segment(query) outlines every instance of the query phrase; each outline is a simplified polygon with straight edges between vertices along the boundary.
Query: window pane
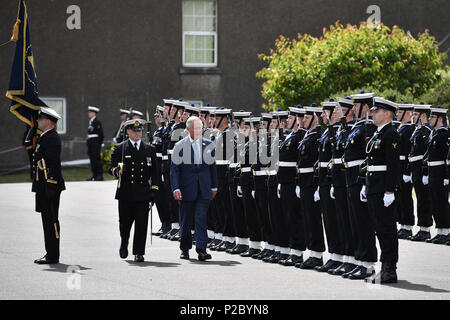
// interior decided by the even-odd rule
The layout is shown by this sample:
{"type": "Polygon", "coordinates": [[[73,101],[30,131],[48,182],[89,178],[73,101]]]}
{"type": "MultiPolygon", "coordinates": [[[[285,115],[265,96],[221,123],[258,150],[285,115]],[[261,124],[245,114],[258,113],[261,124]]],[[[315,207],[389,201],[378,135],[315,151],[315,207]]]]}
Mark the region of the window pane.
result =
{"type": "Polygon", "coordinates": [[[183,15],[193,15],[194,13],[194,7],[193,0],[184,0],[183,3],[183,15]]]}
{"type": "Polygon", "coordinates": [[[187,35],[185,39],[185,47],[187,50],[192,49],[196,48],[195,47],[194,36],[191,36],[187,35]]]}
{"type": "Polygon", "coordinates": [[[183,18],[183,30],[186,31],[194,31],[196,30],[194,24],[194,17],[192,16],[187,16],[183,18]]]}
{"type": "Polygon", "coordinates": [[[205,50],[205,62],[208,63],[214,63],[214,50],[205,50]]]}
{"type": "Polygon", "coordinates": [[[203,50],[196,50],[195,53],[195,62],[198,63],[205,63],[204,58],[204,54],[203,50]]]}
{"type": "Polygon", "coordinates": [[[188,63],[193,63],[197,62],[195,61],[194,52],[196,51],[192,50],[186,50],[185,53],[185,62],[188,63]]]}

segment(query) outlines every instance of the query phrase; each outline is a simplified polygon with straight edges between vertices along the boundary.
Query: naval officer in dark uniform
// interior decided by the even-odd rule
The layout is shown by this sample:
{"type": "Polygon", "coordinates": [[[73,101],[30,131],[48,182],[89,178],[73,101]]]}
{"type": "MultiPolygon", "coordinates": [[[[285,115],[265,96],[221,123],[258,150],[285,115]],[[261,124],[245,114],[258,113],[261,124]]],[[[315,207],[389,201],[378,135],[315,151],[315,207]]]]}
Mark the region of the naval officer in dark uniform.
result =
{"type": "Polygon", "coordinates": [[[92,181],[103,181],[103,171],[101,158],[100,154],[104,138],[104,135],[101,122],[97,119],[97,115],[100,110],[98,107],[89,106],[88,109],[89,122],[87,140],[88,154],[90,161],[92,173],[92,177],[87,180],[92,181]]]}
{"type": "Polygon", "coordinates": [[[60,230],[58,215],[61,191],[65,190],[65,185],[61,170],[61,162],[60,158],[61,150],[61,141],[55,127],[57,122],[61,117],[53,109],[41,107],[38,119],[38,129],[43,132],[39,137],[33,157],[33,176],[32,191],[36,193],[36,211],[41,213],[43,226],[46,253],[45,257],[33,261],[38,264],[54,264],[59,263],[60,251],[60,242],[59,238],[60,230]]]}
{"type": "Polygon", "coordinates": [[[373,113],[373,122],[377,129],[367,144],[366,151],[368,159],[367,163],[366,184],[365,193],[367,200],[369,214],[377,237],[380,245],[381,253],[380,261],[382,262],[381,272],[366,278],[366,282],[377,283],[397,283],[396,265],[398,261],[398,244],[397,229],[395,215],[395,193],[398,189],[400,184],[400,165],[399,161],[400,151],[400,136],[392,123],[394,117],[398,108],[397,104],[383,98],[375,97],[373,107],[370,109],[373,113]]]}
{"type": "Polygon", "coordinates": [[[148,223],[149,205],[153,205],[159,189],[159,183],[160,175],[157,164],[156,153],[153,146],[147,144],[141,140],[146,122],[147,121],[140,119],[126,121],[125,126],[129,139],[115,146],[110,159],[109,173],[119,179],[115,197],[118,201],[119,213],[119,221],[121,240],[121,244],[119,252],[121,258],[124,259],[128,256],[128,242],[133,221],[135,224],[135,230],[133,244],[133,255],[135,255],[135,262],[143,262],[144,260],[148,223]]]}

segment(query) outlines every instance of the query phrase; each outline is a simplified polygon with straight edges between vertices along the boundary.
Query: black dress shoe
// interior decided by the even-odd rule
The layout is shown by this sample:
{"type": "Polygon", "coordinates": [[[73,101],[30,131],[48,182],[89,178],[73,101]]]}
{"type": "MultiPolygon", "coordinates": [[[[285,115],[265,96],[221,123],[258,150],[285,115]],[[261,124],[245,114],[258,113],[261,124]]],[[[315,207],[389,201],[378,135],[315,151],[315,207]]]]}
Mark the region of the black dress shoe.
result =
{"type": "Polygon", "coordinates": [[[180,259],[190,260],[189,259],[189,252],[187,251],[182,251],[181,256],[180,254],[180,259]]]}
{"type": "Polygon", "coordinates": [[[179,239],[179,231],[178,229],[174,229],[177,231],[172,235],[167,238],[167,239],[171,241],[178,241],[179,239]]]}
{"type": "Polygon", "coordinates": [[[396,265],[392,263],[383,263],[382,266],[381,272],[365,279],[366,282],[374,284],[382,284],[393,283],[397,283],[396,265]]]}
{"type": "Polygon", "coordinates": [[[94,180],[95,181],[104,181],[104,180],[103,176],[97,176],[99,177],[95,177],[94,180]]]}
{"type": "Polygon", "coordinates": [[[309,257],[307,260],[302,263],[298,263],[294,266],[301,269],[313,269],[318,266],[322,266],[323,264],[323,259],[321,258],[309,257]]]}
{"type": "Polygon", "coordinates": [[[241,257],[253,257],[253,256],[258,254],[262,251],[259,249],[249,248],[248,250],[240,254],[241,257]]]}
{"type": "Polygon", "coordinates": [[[359,266],[349,274],[347,278],[353,280],[363,280],[374,275],[375,273],[375,271],[373,267],[369,268],[369,269],[363,266],[359,266]]]}
{"type": "Polygon", "coordinates": [[[332,275],[337,275],[342,276],[342,275],[350,272],[356,268],[356,265],[354,264],[345,262],[340,266],[338,268],[329,270],[328,273],[332,275]]]}
{"type": "Polygon", "coordinates": [[[211,255],[205,252],[199,252],[198,255],[198,259],[199,261],[203,261],[212,259],[211,255]]]}
{"type": "Polygon", "coordinates": [[[425,241],[428,243],[439,244],[446,244],[447,240],[447,236],[445,235],[437,235],[433,238],[425,241]]]}
{"type": "MultiPolygon", "coordinates": [[[[220,245],[216,246],[215,251],[224,252],[228,249],[229,249],[229,243],[226,241],[222,241],[220,245]]],[[[211,249],[212,251],[212,248],[211,249]]]]}
{"type": "Polygon", "coordinates": [[[157,236],[159,236],[163,234],[163,231],[162,226],[157,232],[153,232],[152,235],[157,236]]]}
{"type": "Polygon", "coordinates": [[[226,253],[230,253],[231,255],[231,253],[234,249],[234,248],[238,246],[237,244],[231,248],[228,248],[226,251],[226,253]]]}
{"type": "Polygon", "coordinates": [[[160,236],[161,238],[166,239],[167,239],[172,236],[177,232],[179,231],[176,229],[170,229],[169,231],[160,236]]]}
{"type": "Polygon", "coordinates": [[[271,255],[267,254],[266,256],[262,258],[262,261],[268,263],[272,260],[276,258],[276,256],[280,255],[281,254],[280,252],[272,251],[272,254],[271,255]]]}
{"type": "Polygon", "coordinates": [[[218,239],[214,239],[211,243],[209,247],[210,250],[215,251],[216,251],[218,247],[222,244],[222,241],[218,239]]]}
{"type": "Polygon", "coordinates": [[[144,256],[142,255],[135,255],[134,261],[139,263],[144,262],[144,256]]]}
{"type": "Polygon", "coordinates": [[[338,268],[342,263],[334,260],[329,259],[324,265],[315,267],[314,269],[319,272],[327,272],[330,270],[338,268]]]}
{"type": "Polygon", "coordinates": [[[284,266],[295,266],[295,265],[303,262],[303,257],[301,256],[294,255],[290,255],[287,259],[284,260],[280,260],[278,263],[284,266]]]}
{"type": "Polygon", "coordinates": [[[249,250],[249,246],[247,245],[242,245],[240,244],[236,246],[228,253],[233,254],[239,254],[239,255],[244,253],[249,250]]]}
{"type": "Polygon", "coordinates": [[[121,245],[120,249],[119,250],[119,254],[121,259],[126,259],[128,257],[128,253],[127,246],[125,245],[121,245]]]}
{"type": "Polygon", "coordinates": [[[430,232],[426,231],[419,231],[418,233],[413,236],[410,237],[409,240],[417,242],[423,242],[431,238],[431,236],[430,232]]]}
{"type": "Polygon", "coordinates": [[[34,263],[39,264],[57,264],[59,263],[59,259],[51,259],[47,257],[47,255],[44,256],[44,257],[35,260],[34,263]]]}
{"type": "Polygon", "coordinates": [[[348,278],[351,274],[356,272],[360,269],[360,265],[354,265],[354,268],[350,270],[350,271],[343,274],[342,275],[343,278],[348,278]]]}
{"type": "Polygon", "coordinates": [[[93,177],[89,177],[91,178],[86,179],[86,181],[95,181],[95,178],[93,177]]]}
{"type": "Polygon", "coordinates": [[[257,258],[257,259],[262,260],[267,257],[269,257],[275,253],[275,251],[273,250],[266,250],[265,248],[266,252],[264,254],[264,249],[263,251],[257,258]]]}
{"type": "Polygon", "coordinates": [[[397,237],[398,235],[398,239],[407,239],[412,236],[412,232],[411,230],[401,229],[398,232],[397,237]]]}

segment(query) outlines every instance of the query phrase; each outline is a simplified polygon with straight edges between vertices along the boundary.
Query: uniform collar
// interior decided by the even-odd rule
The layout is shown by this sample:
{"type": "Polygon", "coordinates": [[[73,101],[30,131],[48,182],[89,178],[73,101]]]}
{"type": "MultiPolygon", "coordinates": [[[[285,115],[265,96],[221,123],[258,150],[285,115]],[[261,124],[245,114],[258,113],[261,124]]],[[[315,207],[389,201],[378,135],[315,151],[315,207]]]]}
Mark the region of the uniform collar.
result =
{"type": "Polygon", "coordinates": [[[141,149],[140,148],[141,142],[141,140],[136,141],[136,142],[130,139],[129,140],[130,142],[133,147],[135,146],[135,143],[137,143],[137,150],[141,149]]]}

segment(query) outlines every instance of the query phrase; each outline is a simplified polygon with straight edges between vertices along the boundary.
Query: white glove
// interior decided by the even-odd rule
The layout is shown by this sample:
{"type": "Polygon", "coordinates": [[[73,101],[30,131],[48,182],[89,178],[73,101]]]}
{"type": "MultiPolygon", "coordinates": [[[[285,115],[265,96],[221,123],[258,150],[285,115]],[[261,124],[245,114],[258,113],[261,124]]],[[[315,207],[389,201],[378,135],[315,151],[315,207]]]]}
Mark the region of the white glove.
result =
{"type": "Polygon", "coordinates": [[[252,190],[251,194],[253,198],[254,200],[255,198],[255,190],[252,190]]]}
{"type": "Polygon", "coordinates": [[[449,179],[444,179],[444,186],[450,185],[449,184],[449,179]]]}
{"type": "Polygon", "coordinates": [[[360,201],[363,202],[367,202],[366,191],[366,187],[364,184],[360,192],[360,201]]]}
{"type": "Polygon", "coordinates": [[[238,186],[237,189],[237,195],[240,199],[243,195],[242,194],[242,191],[241,186],[238,186]]]}
{"type": "Polygon", "coordinates": [[[384,199],[383,197],[384,205],[385,207],[389,207],[394,201],[395,200],[395,196],[392,192],[392,194],[384,194],[384,199]]]}
{"type": "Polygon", "coordinates": [[[101,146],[103,148],[105,145],[103,142],[101,146]]]}
{"type": "Polygon", "coordinates": [[[314,194],[314,201],[316,202],[320,200],[320,196],[319,191],[320,187],[318,187],[314,194]]]}
{"type": "Polygon", "coordinates": [[[113,139],[114,144],[115,143],[117,143],[117,140],[115,136],[113,139]]]}
{"type": "Polygon", "coordinates": [[[164,175],[161,176],[161,181],[164,182],[164,175]]]}
{"type": "Polygon", "coordinates": [[[281,184],[278,184],[277,189],[277,196],[279,200],[281,197],[281,184]]]}
{"type": "Polygon", "coordinates": [[[404,183],[408,183],[411,182],[411,176],[403,175],[403,179],[404,183]]]}
{"type": "Polygon", "coordinates": [[[300,187],[298,186],[296,186],[296,194],[297,198],[300,198],[300,187]]]}
{"type": "Polygon", "coordinates": [[[331,186],[330,191],[330,197],[333,199],[335,199],[334,192],[334,186],[331,186]]]}
{"type": "Polygon", "coordinates": [[[428,176],[423,176],[422,179],[422,181],[424,185],[428,185],[428,176]]]}

